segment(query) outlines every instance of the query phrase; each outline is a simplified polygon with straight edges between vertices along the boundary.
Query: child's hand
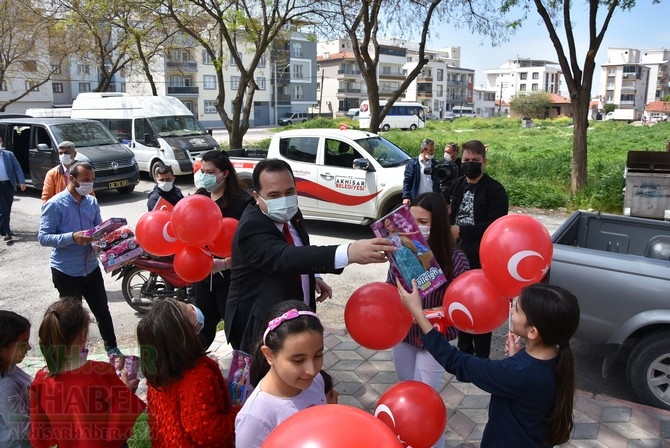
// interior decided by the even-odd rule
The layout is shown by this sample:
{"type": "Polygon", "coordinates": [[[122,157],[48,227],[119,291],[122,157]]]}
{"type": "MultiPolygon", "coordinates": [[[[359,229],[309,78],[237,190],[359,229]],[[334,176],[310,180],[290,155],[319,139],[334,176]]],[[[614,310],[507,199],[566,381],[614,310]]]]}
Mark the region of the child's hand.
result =
{"type": "Polygon", "coordinates": [[[521,350],[521,337],[509,332],[506,339],[505,346],[505,352],[507,356],[513,356],[521,350]]]}
{"type": "Polygon", "coordinates": [[[408,293],[396,277],[396,284],[401,300],[405,306],[416,319],[417,314],[424,316],[420,297],[418,293],[418,287],[416,281],[412,279],[412,292],[408,293]]]}

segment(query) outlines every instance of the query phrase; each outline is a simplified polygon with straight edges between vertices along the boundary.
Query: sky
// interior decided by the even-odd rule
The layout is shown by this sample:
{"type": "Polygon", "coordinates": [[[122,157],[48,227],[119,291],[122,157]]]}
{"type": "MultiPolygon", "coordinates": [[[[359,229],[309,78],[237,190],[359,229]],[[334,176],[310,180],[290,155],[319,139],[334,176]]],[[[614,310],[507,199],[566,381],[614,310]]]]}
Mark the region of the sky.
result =
{"type": "MultiPolygon", "coordinates": [[[[428,48],[435,49],[453,46],[461,46],[461,67],[475,70],[475,88],[486,84],[483,70],[498,67],[510,59],[521,58],[543,59],[558,62],[555,49],[549,38],[548,31],[534,8],[521,28],[506,42],[494,47],[488,38],[472,33],[466,29],[460,29],[449,26],[449,31],[439,31],[440,36],[429,41],[428,48]]],[[[636,7],[629,11],[617,10],[610,23],[596,58],[597,65],[594,80],[592,95],[599,95],[600,75],[600,64],[606,62],[607,47],[618,47],[633,48],[641,50],[663,48],[670,49],[670,0],[653,5],[651,0],[638,0],[636,7]]],[[[588,47],[588,10],[585,2],[576,1],[572,9],[573,25],[575,31],[580,67],[583,67],[584,56],[588,47]]],[[[560,92],[567,95],[567,88],[563,81],[560,92]]],[[[558,28],[559,36],[564,36],[564,28],[558,28]]],[[[567,49],[566,40],[562,38],[563,47],[567,49]]]]}

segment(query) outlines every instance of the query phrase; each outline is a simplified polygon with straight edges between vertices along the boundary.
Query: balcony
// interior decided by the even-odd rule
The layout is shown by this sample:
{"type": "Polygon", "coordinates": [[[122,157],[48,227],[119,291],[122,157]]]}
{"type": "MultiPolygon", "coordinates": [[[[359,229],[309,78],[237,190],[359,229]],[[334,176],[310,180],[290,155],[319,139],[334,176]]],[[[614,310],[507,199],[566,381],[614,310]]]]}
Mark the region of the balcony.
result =
{"type": "Polygon", "coordinates": [[[417,92],[417,98],[425,99],[432,98],[432,92],[417,92]]]}
{"type": "Polygon", "coordinates": [[[169,70],[172,70],[186,72],[197,72],[198,68],[197,62],[191,61],[167,61],[166,64],[169,70]]]}
{"type": "Polygon", "coordinates": [[[380,73],[379,76],[380,79],[393,79],[404,80],[407,76],[401,72],[397,71],[394,72],[384,73],[380,73]]]}
{"type": "Polygon", "coordinates": [[[190,96],[199,94],[199,87],[195,86],[167,86],[167,95],[188,95],[190,96]]]}
{"type": "Polygon", "coordinates": [[[387,87],[379,86],[379,88],[378,90],[380,94],[391,94],[397,91],[398,88],[396,87],[387,87]]]}
{"type": "Polygon", "coordinates": [[[349,88],[338,88],[338,93],[345,94],[359,94],[361,93],[361,89],[349,88]]]}
{"type": "Polygon", "coordinates": [[[360,70],[351,68],[352,69],[339,69],[337,72],[338,75],[355,75],[357,76],[361,75],[361,71],[360,70]]]}
{"type": "Polygon", "coordinates": [[[277,101],[280,102],[290,102],[291,100],[291,95],[289,94],[277,94],[277,101]]]}

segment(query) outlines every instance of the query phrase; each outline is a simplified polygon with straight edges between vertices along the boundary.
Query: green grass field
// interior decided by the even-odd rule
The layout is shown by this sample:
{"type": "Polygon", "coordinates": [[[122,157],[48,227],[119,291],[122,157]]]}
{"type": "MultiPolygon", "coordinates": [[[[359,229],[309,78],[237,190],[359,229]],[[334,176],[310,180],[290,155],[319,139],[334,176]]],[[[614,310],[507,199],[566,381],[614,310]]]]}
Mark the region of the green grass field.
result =
{"type": "MultiPolygon", "coordinates": [[[[480,140],[489,147],[487,172],[505,186],[510,199],[510,205],[543,208],[592,209],[606,212],[621,213],[623,205],[622,189],[625,183],[623,175],[628,150],[663,151],[670,136],[670,122],[639,126],[609,121],[605,122],[592,122],[588,132],[588,187],[576,196],[570,195],[570,185],[572,146],[572,119],[535,120],[533,128],[521,128],[521,120],[504,118],[468,119],[462,118],[450,122],[428,121],[426,128],[411,132],[396,130],[384,133],[384,137],[395,143],[413,156],[418,154],[421,142],[425,137],[436,141],[436,152],[439,158],[446,143],[456,141],[460,144],[473,139],[480,140]]],[[[358,121],[319,118],[302,124],[279,129],[298,128],[337,128],[340,122],[345,122],[354,127],[358,126],[358,121]]],[[[269,139],[254,143],[252,147],[265,148],[269,147],[269,139]]]]}

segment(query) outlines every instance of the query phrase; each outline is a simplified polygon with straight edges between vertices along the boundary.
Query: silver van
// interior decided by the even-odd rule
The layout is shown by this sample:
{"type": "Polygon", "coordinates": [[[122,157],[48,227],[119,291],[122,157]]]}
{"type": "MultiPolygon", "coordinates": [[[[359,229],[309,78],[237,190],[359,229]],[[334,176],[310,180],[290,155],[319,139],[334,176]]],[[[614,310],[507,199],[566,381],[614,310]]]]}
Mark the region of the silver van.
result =
{"type": "Polygon", "coordinates": [[[283,126],[290,125],[296,123],[301,123],[306,121],[310,118],[306,112],[288,112],[283,116],[278,119],[278,124],[283,126]]]}
{"type": "Polygon", "coordinates": [[[95,170],[94,191],[115,189],[124,194],[131,193],[139,182],[139,170],[133,153],[113,136],[107,128],[97,121],[77,120],[66,118],[9,118],[0,120],[0,136],[3,138],[6,150],[13,151],[23,171],[28,186],[41,190],[48,170],[59,164],[57,148],[62,141],[73,141],[77,152],[77,160],[90,162],[95,170]]]}

